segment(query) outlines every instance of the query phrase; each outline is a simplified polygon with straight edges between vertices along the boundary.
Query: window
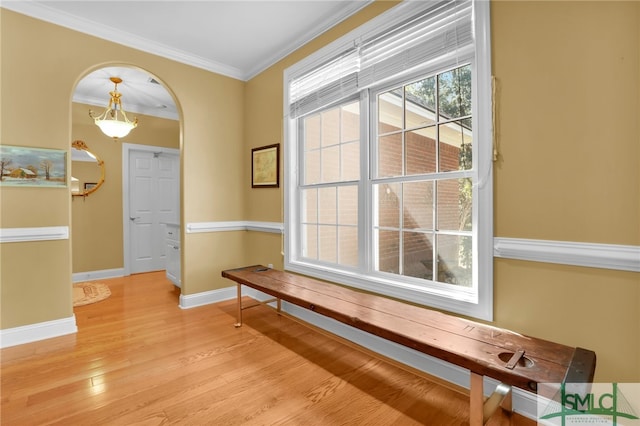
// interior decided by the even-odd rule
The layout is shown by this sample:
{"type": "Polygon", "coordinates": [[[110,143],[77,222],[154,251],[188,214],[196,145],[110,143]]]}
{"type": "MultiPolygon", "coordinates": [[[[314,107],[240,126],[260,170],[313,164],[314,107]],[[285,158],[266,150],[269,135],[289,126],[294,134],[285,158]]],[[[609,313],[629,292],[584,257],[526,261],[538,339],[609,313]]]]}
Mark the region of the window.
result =
{"type": "Polygon", "coordinates": [[[492,270],[491,103],[488,2],[451,1],[403,3],[285,71],[285,267],[290,270],[422,304],[488,320],[492,319],[492,270]]]}
{"type": "Polygon", "coordinates": [[[472,105],[471,65],[464,65],[397,87],[376,93],[375,165],[372,185],[374,221],[374,270],[432,281],[472,287],[472,180],[469,172],[472,168],[472,105]]]}

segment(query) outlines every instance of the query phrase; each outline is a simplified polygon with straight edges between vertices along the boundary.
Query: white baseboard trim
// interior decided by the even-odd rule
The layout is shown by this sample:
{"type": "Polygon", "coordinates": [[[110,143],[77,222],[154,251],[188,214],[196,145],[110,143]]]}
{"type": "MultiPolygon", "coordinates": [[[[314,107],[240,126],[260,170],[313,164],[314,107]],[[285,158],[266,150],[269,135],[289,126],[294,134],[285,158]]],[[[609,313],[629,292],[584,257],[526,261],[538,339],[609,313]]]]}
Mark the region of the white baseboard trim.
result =
{"type": "Polygon", "coordinates": [[[4,348],[33,342],[65,335],[77,333],[77,328],[75,315],[66,318],[7,329],[0,330],[0,348],[4,348]]]}
{"type": "MultiPolygon", "coordinates": [[[[352,327],[330,318],[315,313],[287,302],[282,301],[282,311],[299,319],[359,345],[393,360],[466,389],[470,389],[470,371],[460,367],[414,350],[352,327]]],[[[514,387],[513,392],[513,411],[533,420],[537,420],[537,395],[514,387]]],[[[251,288],[243,287],[243,295],[248,296],[260,301],[269,300],[271,296],[251,288]]],[[[496,379],[484,377],[484,391],[486,396],[490,395],[499,383],[496,379]]]]}
{"type": "Polygon", "coordinates": [[[285,226],[279,222],[238,221],[227,221],[225,222],[209,222],[187,223],[185,231],[187,233],[195,233],[218,232],[246,230],[282,234],[285,226]]]}
{"type": "Polygon", "coordinates": [[[228,287],[216,290],[209,291],[188,295],[180,295],[179,306],[182,309],[188,309],[237,298],[236,297],[237,293],[236,286],[228,287]]]}
{"type": "Polygon", "coordinates": [[[524,239],[508,238],[494,238],[494,257],[531,261],[608,269],[640,272],[640,246],[615,245],[607,244],[524,239]]]}
{"type": "Polygon", "coordinates": [[[69,226],[54,226],[52,227],[41,227],[19,228],[0,228],[0,243],[6,243],[25,242],[38,241],[61,240],[69,239],[69,226]]]}
{"type": "Polygon", "coordinates": [[[74,273],[72,275],[72,281],[73,283],[89,281],[99,279],[103,279],[116,278],[125,276],[124,268],[117,268],[115,269],[110,269],[93,271],[74,273]]]}

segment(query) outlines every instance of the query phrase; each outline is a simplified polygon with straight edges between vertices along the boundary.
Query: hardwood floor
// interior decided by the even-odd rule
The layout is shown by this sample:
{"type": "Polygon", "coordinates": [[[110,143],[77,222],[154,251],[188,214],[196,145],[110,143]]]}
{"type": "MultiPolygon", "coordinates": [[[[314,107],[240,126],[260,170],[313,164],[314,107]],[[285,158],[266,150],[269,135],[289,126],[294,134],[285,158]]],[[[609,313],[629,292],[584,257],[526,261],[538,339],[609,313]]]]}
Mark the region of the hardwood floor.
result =
{"type": "MultiPolygon", "coordinates": [[[[102,281],[110,286],[112,296],[106,300],[74,309],[79,330],[76,334],[1,350],[1,425],[157,425],[174,424],[197,425],[461,425],[468,424],[468,397],[294,321],[262,306],[244,311],[244,327],[235,329],[234,301],[185,310],[178,308],[179,293],[164,276],[164,271],[102,281]]],[[[519,416],[496,413],[489,425],[535,425],[533,421],[519,416]]]]}

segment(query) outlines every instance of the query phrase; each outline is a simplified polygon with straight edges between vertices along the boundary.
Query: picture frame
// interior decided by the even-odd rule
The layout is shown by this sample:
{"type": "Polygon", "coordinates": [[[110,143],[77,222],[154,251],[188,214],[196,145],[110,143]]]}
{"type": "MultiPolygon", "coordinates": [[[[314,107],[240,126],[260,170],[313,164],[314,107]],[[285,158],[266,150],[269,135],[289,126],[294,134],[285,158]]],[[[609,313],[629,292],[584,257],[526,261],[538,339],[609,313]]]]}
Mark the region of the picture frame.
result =
{"type": "Polygon", "coordinates": [[[6,145],[0,145],[0,186],[7,187],[67,187],[67,151],[63,150],[6,145]]]}
{"type": "Polygon", "coordinates": [[[280,157],[279,152],[280,144],[273,144],[251,149],[251,176],[252,188],[279,188],[279,183],[280,166],[279,168],[280,157]]]}
{"type": "Polygon", "coordinates": [[[85,182],[84,185],[85,192],[87,190],[90,190],[96,187],[97,186],[97,182],[85,182]]]}

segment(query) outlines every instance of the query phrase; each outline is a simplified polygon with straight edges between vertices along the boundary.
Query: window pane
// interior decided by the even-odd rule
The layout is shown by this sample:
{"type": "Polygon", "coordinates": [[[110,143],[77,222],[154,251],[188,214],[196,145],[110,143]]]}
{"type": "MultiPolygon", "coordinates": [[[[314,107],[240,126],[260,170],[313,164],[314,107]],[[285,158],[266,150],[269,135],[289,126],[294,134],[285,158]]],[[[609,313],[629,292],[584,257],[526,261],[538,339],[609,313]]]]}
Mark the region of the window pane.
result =
{"type": "Polygon", "coordinates": [[[319,148],[320,142],[320,114],[314,114],[314,115],[304,118],[304,147],[305,151],[319,148]]]}
{"type": "Polygon", "coordinates": [[[431,230],[435,228],[433,223],[434,215],[433,191],[434,183],[430,181],[426,182],[403,183],[403,228],[408,229],[426,229],[431,230]]]}
{"type": "Polygon", "coordinates": [[[341,147],[342,151],[341,160],[341,176],[343,181],[356,180],[360,179],[360,163],[359,154],[360,156],[359,142],[352,142],[354,143],[343,144],[341,147]]]}
{"type": "Polygon", "coordinates": [[[399,231],[395,231],[377,230],[378,250],[378,270],[384,272],[399,274],[399,231]]]}
{"type": "Polygon", "coordinates": [[[437,191],[437,221],[439,230],[471,230],[472,202],[472,187],[470,179],[452,179],[439,181],[436,183],[437,191]]]}
{"type": "Polygon", "coordinates": [[[322,175],[322,182],[335,182],[340,180],[340,145],[330,147],[322,149],[322,175]]]}
{"type": "Polygon", "coordinates": [[[316,150],[314,151],[310,151],[305,153],[304,176],[304,180],[305,184],[314,184],[320,182],[320,151],[316,150]]]}
{"type": "Polygon", "coordinates": [[[325,226],[321,225],[318,227],[319,233],[319,251],[318,256],[319,260],[333,263],[337,263],[337,246],[336,242],[337,236],[337,230],[336,226],[325,226]]]}
{"type": "Polygon", "coordinates": [[[406,148],[405,152],[406,162],[406,175],[432,173],[436,171],[436,153],[435,149],[436,131],[436,126],[422,128],[406,133],[406,148]]]}
{"type": "Polygon", "coordinates": [[[429,233],[409,232],[403,232],[403,275],[429,280],[433,280],[433,243],[432,245],[433,234],[429,233]]]}
{"type": "Polygon", "coordinates": [[[313,259],[317,259],[318,255],[318,242],[317,237],[318,227],[315,225],[302,225],[301,229],[302,235],[302,256],[313,259]]]}
{"type": "Polygon", "coordinates": [[[360,107],[359,102],[353,102],[353,103],[346,105],[341,108],[341,143],[350,142],[359,141],[360,137],[360,107]]]}
{"type": "Polygon", "coordinates": [[[338,251],[339,257],[338,261],[341,265],[354,266],[358,266],[358,236],[357,227],[350,227],[340,226],[338,229],[339,236],[338,247],[338,251]]]}
{"type": "Polygon", "coordinates": [[[467,170],[472,168],[472,140],[471,119],[465,119],[444,124],[439,126],[439,137],[440,143],[439,147],[440,157],[440,171],[447,171],[467,170]]]}
{"type": "Polygon", "coordinates": [[[378,95],[378,133],[382,134],[402,129],[403,118],[402,97],[402,89],[397,89],[378,95]]]}
{"type": "Polygon", "coordinates": [[[472,286],[472,237],[468,236],[438,235],[438,281],[453,284],[468,286],[472,286]]]}
{"type": "Polygon", "coordinates": [[[318,190],[319,198],[318,202],[319,204],[318,212],[319,212],[318,218],[318,222],[324,224],[336,224],[337,215],[336,208],[336,190],[335,186],[330,188],[321,188],[318,190]]]}
{"type": "Polygon", "coordinates": [[[467,65],[438,75],[438,101],[440,121],[471,115],[471,66],[467,65]]]}
{"type": "Polygon", "coordinates": [[[318,218],[317,207],[317,189],[308,189],[302,191],[302,200],[303,204],[302,209],[302,222],[307,223],[317,223],[318,218]]]}
{"type": "Polygon", "coordinates": [[[402,134],[397,133],[391,135],[380,137],[378,140],[378,177],[402,176],[402,134]]]}
{"type": "Polygon", "coordinates": [[[358,225],[358,187],[354,185],[355,186],[346,186],[338,188],[338,223],[341,225],[358,225]]]}
{"type": "Polygon", "coordinates": [[[405,105],[406,111],[405,128],[409,129],[423,126],[435,123],[435,113],[436,109],[435,94],[435,77],[430,77],[416,82],[405,87],[405,105]]]}
{"type": "Polygon", "coordinates": [[[321,143],[323,147],[339,144],[340,139],[339,135],[340,131],[340,111],[337,107],[321,113],[322,120],[321,127],[321,143]]]}
{"type": "Polygon", "coordinates": [[[401,199],[400,184],[393,184],[374,185],[374,191],[376,191],[378,195],[377,217],[375,219],[376,226],[385,227],[399,228],[400,224],[400,201],[401,199]]]}

